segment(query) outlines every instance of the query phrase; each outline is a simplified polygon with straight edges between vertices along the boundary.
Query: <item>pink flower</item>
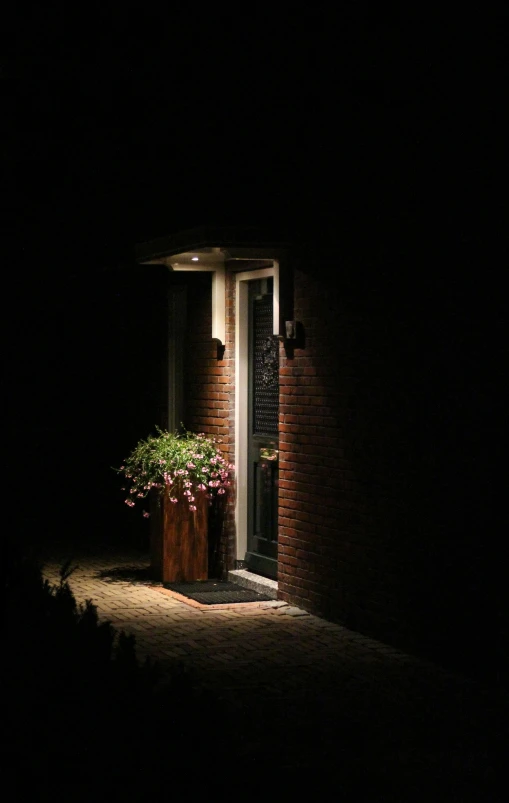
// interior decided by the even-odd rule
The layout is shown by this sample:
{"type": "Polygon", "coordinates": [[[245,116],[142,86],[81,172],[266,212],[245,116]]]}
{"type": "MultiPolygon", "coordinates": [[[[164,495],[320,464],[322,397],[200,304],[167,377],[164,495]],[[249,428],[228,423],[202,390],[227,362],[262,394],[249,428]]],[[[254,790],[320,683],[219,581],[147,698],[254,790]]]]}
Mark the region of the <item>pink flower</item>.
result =
{"type": "Polygon", "coordinates": [[[191,496],[191,490],[190,492],[187,488],[183,493],[187,496],[191,496]]]}
{"type": "Polygon", "coordinates": [[[131,495],[132,494],[135,493],[137,489],[134,487],[133,486],[130,490],[131,495]]]}
{"type": "Polygon", "coordinates": [[[190,502],[194,502],[195,501],[195,497],[194,496],[190,496],[188,501],[190,502]]]}
{"type": "Polygon", "coordinates": [[[174,497],[170,497],[170,501],[172,504],[176,504],[178,501],[178,499],[174,497]]]}
{"type": "Polygon", "coordinates": [[[150,513],[146,511],[143,511],[143,517],[148,518],[150,517],[150,513]]]}
{"type": "Polygon", "coordinates": [[[125,502],[127,505],[131,507],[135,505],[134,501],[133,501],[130,499],[126,499],[125,502]]]}
{"type": "Polygon", "coordinates": [[[223,494],[225,493],[225,489],[223,488],[219,488],[218,490],[218,494],[223,494]]]}
{"type": "Polygon", "coordinates": [[[187,464],[187,468],[190,469],[191,469],[195,468],[195,464],[191,462],[188,462],[187,464]]]}
{"type": "Polygon", "coordinates": [[[204,483],[200,483],[198,486],[198,490],[199,490],[203,491],[207,489],[205,484],[204,483]]]}
{"type": "Polygon", "coordinates": [[[195,505],[190,505],[189,508],[192,511],[196,511],[197,509],[195,505]]]}

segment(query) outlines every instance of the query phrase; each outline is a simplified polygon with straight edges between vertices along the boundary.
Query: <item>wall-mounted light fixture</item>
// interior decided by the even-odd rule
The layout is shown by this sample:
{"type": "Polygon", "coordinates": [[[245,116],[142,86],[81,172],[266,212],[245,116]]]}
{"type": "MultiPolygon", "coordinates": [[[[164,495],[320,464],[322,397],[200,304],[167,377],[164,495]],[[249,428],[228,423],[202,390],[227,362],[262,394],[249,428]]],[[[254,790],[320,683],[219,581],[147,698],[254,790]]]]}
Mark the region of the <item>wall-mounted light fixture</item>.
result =
{"type": "Polygon", "coordinates": [[[292,340],[296,339],[297,333],[297,322],[293,320],[291,321],[285,321],[285,332],[287,340],[292,340]]]}

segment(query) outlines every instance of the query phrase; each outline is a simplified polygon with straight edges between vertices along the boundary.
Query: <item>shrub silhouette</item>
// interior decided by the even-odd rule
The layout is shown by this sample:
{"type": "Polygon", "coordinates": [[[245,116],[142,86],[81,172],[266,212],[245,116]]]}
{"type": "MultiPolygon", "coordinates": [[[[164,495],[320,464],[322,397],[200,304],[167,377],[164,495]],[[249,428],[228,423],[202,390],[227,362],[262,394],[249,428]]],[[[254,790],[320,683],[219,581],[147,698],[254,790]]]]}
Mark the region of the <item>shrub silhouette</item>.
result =
{"type": "Polygon", "coordinates": [[[206,715],[200,695],[194,693],[191,680],[185,671],[176,671],[173,680],[158,692],[157,685],[160,675],[156,663],[146,661],[143,665],[137,660],[134,637],[123,632],[117,633],[111,623],[99,621],[97,610],[91,601],[78,605],[68,582],[74,568],[68,563],[61,567],[59,583],[52,585],[44,579],[39,562],[11,543],[7,547],[2,569],[2,607],[4,643],[2,698],[2,721],[4,729],[4,763],[18,783],[51,774],[53,785],[57,778],[79,777],[83,791],[92,784],[112,782],[118,790],[125,784],[131,792],[137,784],[157,783],[153,770],[158,765],[178,764],[188,750],[187,737],[199,711],[206,715]]]}

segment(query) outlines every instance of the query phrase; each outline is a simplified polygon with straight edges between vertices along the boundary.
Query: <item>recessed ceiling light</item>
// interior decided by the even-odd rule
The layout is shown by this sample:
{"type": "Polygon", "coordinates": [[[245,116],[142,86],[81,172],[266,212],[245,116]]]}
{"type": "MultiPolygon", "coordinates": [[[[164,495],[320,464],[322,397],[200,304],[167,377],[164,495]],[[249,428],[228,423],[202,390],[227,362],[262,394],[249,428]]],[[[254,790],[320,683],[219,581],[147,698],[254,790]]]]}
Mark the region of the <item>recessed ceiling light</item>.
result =
{"type": "Polygon", "coordinates": [[[196,257],[192,257],[192,261],[199,261],[199,258],[195,256],[196,257]]]}

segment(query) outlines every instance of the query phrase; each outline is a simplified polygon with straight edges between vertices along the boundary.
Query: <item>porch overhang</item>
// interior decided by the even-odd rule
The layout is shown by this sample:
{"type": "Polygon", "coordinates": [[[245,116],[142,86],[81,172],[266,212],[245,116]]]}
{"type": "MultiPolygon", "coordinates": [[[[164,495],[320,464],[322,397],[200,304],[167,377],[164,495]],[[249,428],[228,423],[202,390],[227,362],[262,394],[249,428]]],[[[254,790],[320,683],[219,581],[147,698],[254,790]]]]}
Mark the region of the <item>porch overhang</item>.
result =
{"type": "MultiPolygon", "coordinates": [[[[288,249],[288,244],[275,241],[267,236],[267,233],[257,229],[206,228],[189,230],[141,244],[136,246],[136,261],[141,265],[164,265],[171,271],[193,271],[210,272],[212,276],[212,338],[221,346],[225,346],[226,334],[225,303],[225,284],[226,266],[236,262],[242,263],[242,270],[246,270],[269,266],[284,259],[288,249]]],[[[278,308],[274,328],[277,335],[284,331],[284,322],[280,320],[280,313],[278,308]]]]}

